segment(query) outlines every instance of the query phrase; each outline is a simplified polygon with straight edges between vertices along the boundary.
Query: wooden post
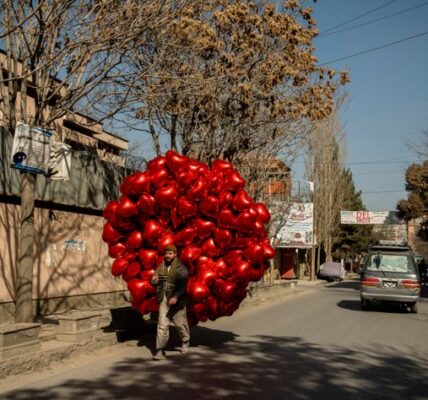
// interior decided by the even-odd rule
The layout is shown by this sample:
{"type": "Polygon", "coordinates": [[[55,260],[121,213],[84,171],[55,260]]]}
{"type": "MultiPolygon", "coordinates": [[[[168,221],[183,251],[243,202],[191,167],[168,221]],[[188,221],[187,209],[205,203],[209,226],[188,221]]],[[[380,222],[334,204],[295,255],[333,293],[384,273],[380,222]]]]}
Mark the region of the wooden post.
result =
{"type": "Polygon", "coordinates": [[[33,275],[34,241],[34,200],[36,176],[26,172],[21,174],[21,184],[20,188],[21,200],[21,218],[19,240],[17,264],[17,276],[15,298],[15,322],[33,322],[32,301],[33,275]]]}
{"type": "Polygon", "coordinates": [[[316,254],[315,249],[315,245],[313,245],[311,249],[311,264],[310,279],[311,281],[315,280],[315,258],[316,254]]]}

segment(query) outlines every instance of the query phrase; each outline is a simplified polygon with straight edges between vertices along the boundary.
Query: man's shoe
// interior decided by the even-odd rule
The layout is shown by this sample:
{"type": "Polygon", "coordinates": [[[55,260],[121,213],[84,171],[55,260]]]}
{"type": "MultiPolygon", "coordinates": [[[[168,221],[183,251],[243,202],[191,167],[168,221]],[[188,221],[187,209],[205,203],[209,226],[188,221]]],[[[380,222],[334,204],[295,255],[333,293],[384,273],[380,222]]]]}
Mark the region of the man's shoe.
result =
{"type": "Polygon", "coordinates": [[[188,340],[187,342],[183,342],[182,345],[181,350],[180,350],[182,354],[184,354],[188,352],[189,348],[189,346],[190,342],[188,340]]]}
{"type": "Polygon", "coordinates": [[[164,351],[160,349],[161,350],[157,350],[153,357],[153,360],[158,361],[165,359],[165,355],[164,351]]]}

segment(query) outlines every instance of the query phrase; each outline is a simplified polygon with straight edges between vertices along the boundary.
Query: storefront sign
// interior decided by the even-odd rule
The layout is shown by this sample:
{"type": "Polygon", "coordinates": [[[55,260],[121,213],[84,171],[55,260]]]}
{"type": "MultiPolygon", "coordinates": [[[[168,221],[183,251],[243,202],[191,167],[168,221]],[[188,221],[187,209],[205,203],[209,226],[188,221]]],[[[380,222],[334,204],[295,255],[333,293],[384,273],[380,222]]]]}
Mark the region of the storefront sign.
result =
{"type": "Polygon", "coordinates": [[[401,222],[398,216],[398,211],[341,211],[341,224],[396,224],[401,222]]]}

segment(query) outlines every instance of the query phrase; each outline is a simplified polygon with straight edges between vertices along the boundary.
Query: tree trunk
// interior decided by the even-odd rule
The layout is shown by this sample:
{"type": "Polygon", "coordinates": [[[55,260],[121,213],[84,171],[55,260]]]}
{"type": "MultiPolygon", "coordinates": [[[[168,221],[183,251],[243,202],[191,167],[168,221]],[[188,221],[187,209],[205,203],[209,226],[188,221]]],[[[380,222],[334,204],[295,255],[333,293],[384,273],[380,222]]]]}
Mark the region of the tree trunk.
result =
{"type": "Polygon", "coordinates": [[[21,185],[20,189],[21,199],[21,217],[19,241],[17,267],[17,280],[15,298],[15,322],[33,322],[32,301],[33,275],[34,230],[34,197],[36,177],[34,174],[26,173],[21,173],[21,185]]]}

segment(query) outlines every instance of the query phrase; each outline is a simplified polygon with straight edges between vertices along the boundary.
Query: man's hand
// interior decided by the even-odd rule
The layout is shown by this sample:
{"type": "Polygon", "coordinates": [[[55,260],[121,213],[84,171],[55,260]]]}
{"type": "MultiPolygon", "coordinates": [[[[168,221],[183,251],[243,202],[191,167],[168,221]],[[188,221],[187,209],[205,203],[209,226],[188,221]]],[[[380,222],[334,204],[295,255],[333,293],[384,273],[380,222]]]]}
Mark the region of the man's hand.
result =
{"type": "Polygon", "coordinates": [[[175,305],[177,303],[177,299],[176,297],[172,297],[169,301],[169,305],[175,305]]]}
{"type": "Polygon", "coordinates": [[[159,276],[156,274],[154,274],[151,279],[151,281],[153,284],[157,284],[159,281],[159,276]]]}

